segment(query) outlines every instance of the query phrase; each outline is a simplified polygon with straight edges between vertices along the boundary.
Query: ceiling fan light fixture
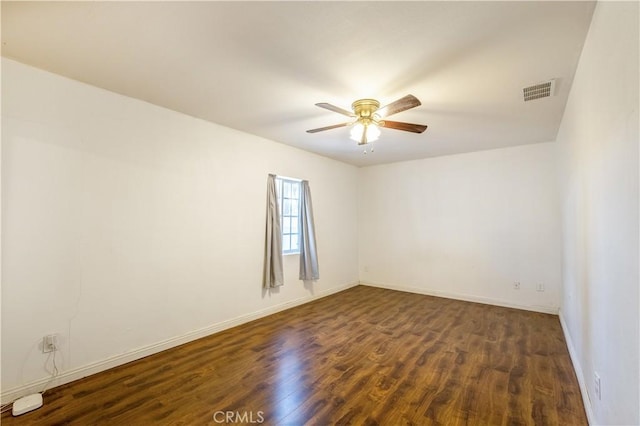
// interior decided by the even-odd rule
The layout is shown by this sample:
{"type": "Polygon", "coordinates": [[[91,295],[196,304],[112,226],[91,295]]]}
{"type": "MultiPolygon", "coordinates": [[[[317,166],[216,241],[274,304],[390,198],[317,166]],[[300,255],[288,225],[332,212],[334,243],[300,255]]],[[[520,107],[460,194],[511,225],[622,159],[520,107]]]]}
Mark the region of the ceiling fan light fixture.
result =
{"type": "Polygon", "coordinates": [[[381,133],[379,126],[377,124],[373,124],[373,125],[368,126],[368,130],[367,135],[369,141],[372,142],[378,139],[381,133]]]}
{"type": "Polygon", "coordinates": [[[379,126],[373,123],[369,124],[363,124],[360,120],[352,126],[350,133],[350,139],[354,140],[360,144],[364,144],[376,141],[379,137],[381,132],[380,131],[379,126]],[[364,133],[365,138],[362,137],[364,133]]]}
{"type": "Polygon", "coordinates": [[[379,122],[379,117],[376,113],[381,104],[376,100],[366,98],[354,101],[352,104],[352,108],[357,119],[351,131],[351,139],[356,141],[360,146],[377,140],[380,135],[379,122]]]}

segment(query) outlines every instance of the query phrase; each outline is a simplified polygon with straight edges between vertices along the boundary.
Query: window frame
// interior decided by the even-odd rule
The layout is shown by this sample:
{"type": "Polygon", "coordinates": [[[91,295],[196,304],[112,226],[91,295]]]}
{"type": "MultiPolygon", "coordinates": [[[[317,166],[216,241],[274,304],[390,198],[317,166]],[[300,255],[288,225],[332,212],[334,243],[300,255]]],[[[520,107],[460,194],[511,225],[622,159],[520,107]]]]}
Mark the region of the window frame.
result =
{"type": "Polygon", "coordinates": [[[282,244],[282,255],[292,255],[300,253],[300,231],[299,227],[300,215],[300,202],[302,186],[301,184],[302,180],[298,179],[281,176],[276,176],[276,191],[280,213],[280,220],[282,244]],[[289,213],[286,215],[284,207],[287,200],[289,201],[289,213]],[[288,196],[285,196],[285,185],[290,185],[290,191],[288,196]],[[285,219],[289,219],[289,225],[288,232],[285,232],[285,219]],[[296,248],[291,249],[294,235],[297,241],[296,248]],[[285,238],[289,237],[289,249],[285,249],[285,238]],[[297,198],[293,197],[293,189],[294,185],[297,189],[297,198]],[[293,215],[295,205],[297,214],[293,215]],[[295,229],[298,232],[291,232],[295,229]],[[295,204],[291,202],[295,200],[295,204]]]}

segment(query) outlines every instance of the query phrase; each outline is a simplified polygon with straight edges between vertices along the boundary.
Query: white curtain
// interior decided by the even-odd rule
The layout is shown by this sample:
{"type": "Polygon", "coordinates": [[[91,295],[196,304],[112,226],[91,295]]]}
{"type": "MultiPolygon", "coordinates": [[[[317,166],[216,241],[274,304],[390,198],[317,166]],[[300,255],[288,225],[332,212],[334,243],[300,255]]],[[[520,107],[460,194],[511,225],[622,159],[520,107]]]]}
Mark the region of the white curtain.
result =
{"type": "Polygon", "coordinates": [[[268,176],[267,195],[266,234],[264,276],[264,288],[274,288],[283,285],[283,269],[282,246],[282,241],[280,219],[280,215],[276,190],[276,176],[271,174],[268,176]]]}
{"type": "Polygon", "coordinates": [[[308,181],[302,181],[301,186],[300,206],[301,206],[299,221],[300,227],[300,264],[299,279],[306,281],[315,280],[319,279],[319,271],[317,255],[315,231],[313,216],[312,203],[309,185],[308,181]]]}

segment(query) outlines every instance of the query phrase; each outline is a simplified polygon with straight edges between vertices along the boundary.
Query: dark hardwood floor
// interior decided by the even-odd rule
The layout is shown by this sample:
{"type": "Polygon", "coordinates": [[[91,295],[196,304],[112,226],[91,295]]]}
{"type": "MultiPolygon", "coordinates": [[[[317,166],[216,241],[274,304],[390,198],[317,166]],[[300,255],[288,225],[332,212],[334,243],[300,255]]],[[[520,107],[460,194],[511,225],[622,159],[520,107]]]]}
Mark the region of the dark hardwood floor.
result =
{"type": "Polygon", "coordinates": [[[4,413],[1,424],[142,425],[208,425],[231,424],[308,425],[587,425],[579,389],[557,316],[360,286],[199,340],[48,391],[43,408],[16,418],[4,413]]]}

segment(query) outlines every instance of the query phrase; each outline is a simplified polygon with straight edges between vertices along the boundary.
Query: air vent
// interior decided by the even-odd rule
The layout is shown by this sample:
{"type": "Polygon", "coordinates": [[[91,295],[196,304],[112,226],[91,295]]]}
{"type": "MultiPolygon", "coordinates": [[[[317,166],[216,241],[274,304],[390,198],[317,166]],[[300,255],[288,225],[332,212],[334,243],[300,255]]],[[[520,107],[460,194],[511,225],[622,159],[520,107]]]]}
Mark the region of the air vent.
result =
{"type": "Polygon", "coordinates": [[[537,84],[523,89],[524,101],[529,101],[541,98],[552,96],[554,94],[555,84],[555,80],[553,79],[546,82],[537,84]]]}

